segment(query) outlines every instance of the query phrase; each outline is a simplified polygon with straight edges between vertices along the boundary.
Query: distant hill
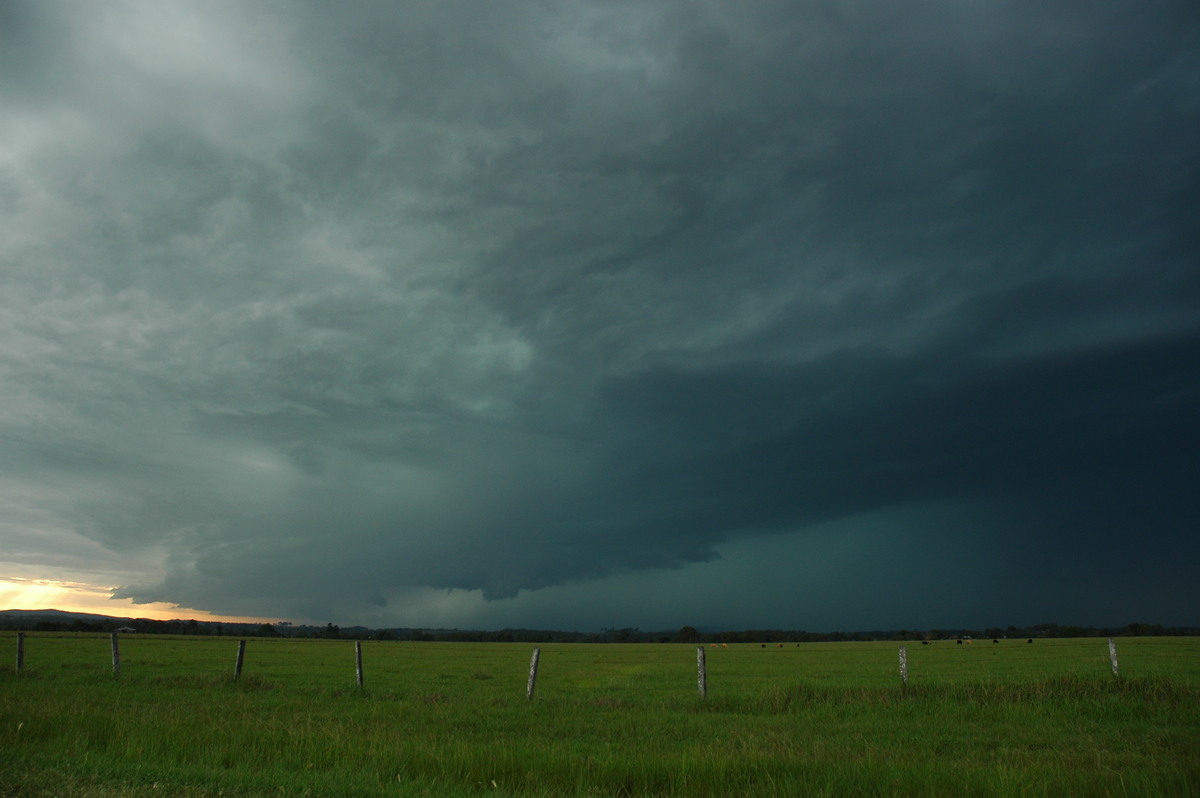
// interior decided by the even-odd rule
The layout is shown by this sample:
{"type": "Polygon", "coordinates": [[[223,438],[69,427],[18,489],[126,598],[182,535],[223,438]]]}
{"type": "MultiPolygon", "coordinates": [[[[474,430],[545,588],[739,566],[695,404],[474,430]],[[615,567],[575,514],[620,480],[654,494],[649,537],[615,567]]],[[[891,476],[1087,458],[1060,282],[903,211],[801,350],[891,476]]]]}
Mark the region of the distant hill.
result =
{"type": "Polygon", "coordinates": [[[36,609],[32,610],[16,609],[0,610],[0,618],[8,618],[34,622],[42,620],[51,621],[68,621],[79,620],[89,622],[120,621],[133,620],[129,617],[111,616],[101,614],[63,611],[55,609],[36,609]]]}
{"type": "Polygon", "coordinates": [[[53,631],[109,631],[119,627],[129,627],[146,632],[215,634],[228,633],[241,634],[247,630],[260,628],[261,624],[226,623],[180,619],[166,621],[80,612],[71,612],[48,608],[44,609],[24,609],[0,610],[0,628],[53,631]]]}

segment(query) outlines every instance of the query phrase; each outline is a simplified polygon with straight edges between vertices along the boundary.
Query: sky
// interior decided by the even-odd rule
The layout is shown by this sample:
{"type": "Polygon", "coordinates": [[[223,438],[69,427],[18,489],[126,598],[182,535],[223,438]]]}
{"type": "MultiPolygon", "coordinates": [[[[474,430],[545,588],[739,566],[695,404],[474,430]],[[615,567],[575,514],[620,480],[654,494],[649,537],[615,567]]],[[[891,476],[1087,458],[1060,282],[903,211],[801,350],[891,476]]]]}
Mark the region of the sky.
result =
{"type": "Polygon", "coordinates": [[[0,0],[0,606],[54,606],[145,617],[256,618],[378,627],[870,630],[1073,624],[1200,625],[1200,98],[1200,6],[1192,0],[886,0],[357,2],[0,0]]]}

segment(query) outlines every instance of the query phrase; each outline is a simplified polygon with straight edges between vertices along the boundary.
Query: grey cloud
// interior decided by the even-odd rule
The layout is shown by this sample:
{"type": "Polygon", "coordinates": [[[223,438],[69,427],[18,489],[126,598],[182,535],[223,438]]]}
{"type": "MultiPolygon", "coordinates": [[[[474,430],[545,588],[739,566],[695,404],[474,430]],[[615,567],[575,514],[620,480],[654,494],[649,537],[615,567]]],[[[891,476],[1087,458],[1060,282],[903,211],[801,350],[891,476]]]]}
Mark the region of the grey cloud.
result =
{"type": "MultiPolygon", "coordinates": [[[[275,6],[8,4],[0,119],[6,188],[0,219],[12,241],[0,258],[1,479],[84,486],[79,501],[45,498],[38,515],[116,551],[160,552],[161,566],[119,594],[229,612],[386,621],[422,607],[482,620],[553,612],[551,595],[582,606],[610,585],[651,592],[653,577],[682,590],[701,574],[746,575],[787,546],[833,556],[823,534],[896,553],[923,511],[956,553],[1003,558],[1008,545],[1102,569],[1130,556],[1120,525],[1140,523],[1155,546],[1186,551],[1198,509],[1185,488],[1195,471],[1196,239],[1197,10],[1180,3],[935,4],[886,10],[873,3],[765,3],[738,9],[691,3],[438,4],[358,4],[351,14],[303,3],[282,15],[275,6]]],[[[1053,612],[1052,574],[1039,571],[1041,605],[1053,612]]],[[[14,488],[2,511],[25,519],[14,488]]],[[[767,605],[745,598],[745,625],[767,605]]]]}

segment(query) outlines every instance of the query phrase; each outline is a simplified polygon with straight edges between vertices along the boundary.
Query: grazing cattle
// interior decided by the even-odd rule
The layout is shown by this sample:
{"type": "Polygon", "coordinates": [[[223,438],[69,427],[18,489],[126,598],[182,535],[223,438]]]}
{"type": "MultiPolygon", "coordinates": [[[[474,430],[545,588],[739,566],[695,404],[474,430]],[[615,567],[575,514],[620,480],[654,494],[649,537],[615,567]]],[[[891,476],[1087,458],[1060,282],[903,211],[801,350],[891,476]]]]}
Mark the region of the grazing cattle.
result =
{"type": "Polygon", "coordinates": [[[723,648],[728,648],[728,644],[726,643],[722,643],[721,646],[723,648]]]}
{"type": "Polygon", "coordinates": [[[963,642],[960,638],[959,640],[956,640],[956,644],[961,645],[963,644],[963,642]]]}
{"type": "Polygon", "coordinates": [[[921,642],[922,645],[930,645],[931,643],[929,641],[923,640],[921,642]]]}
{"type": "Polygon", "coordinates": [[[761,648],[766,648],[766,644],[761,644],[761,648]]]}
{"type": "Polygon", "coordinates": [[[778,643],[780,644],[777,644],[777,647],[782,649],[784,647],[782,643],[778,643]]]}
{"type": "Polygon", "coordinates": [[[995,644],[998,644],[999,642],[999,640],[998,639],[994,639],[991,641],[995,644]]]}
{"type": "Polygon", "coordinates": [[[1027,643],[1031,644],[1033,641],[1033,639],[1027,639],[1027,643]]]}

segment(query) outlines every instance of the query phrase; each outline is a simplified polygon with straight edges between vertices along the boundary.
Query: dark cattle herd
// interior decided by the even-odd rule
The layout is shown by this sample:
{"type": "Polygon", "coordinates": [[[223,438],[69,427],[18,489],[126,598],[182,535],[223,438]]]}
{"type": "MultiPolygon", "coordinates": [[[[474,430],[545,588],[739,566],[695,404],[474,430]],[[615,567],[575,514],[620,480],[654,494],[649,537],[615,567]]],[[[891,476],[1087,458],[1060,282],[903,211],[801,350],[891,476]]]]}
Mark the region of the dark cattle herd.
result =
{"type": "MultiPolygon", "coordinates": [[[[961,645],[965,644],[970,645],[974,642],[969,638],[963,639],[955,638],[954,641],[957,645],[961,645]]],[[[921,645],[933,645],[933,641],[925,640],[920,640],[921,645]]],[[[1000,644],[1000,639],[992,639],[993,644],[1000,644]]],[[[1033,644],[1034,640],[1030,638],[1025,641],[1029,644],[1033,644]]],[[[777,643],[776,648],[783,648],[785,644],[777,643]]],[[[710,647],[714,648],[718,647],[716,643],[712,643],[710,647]]],[[[765,643],[760,646],[764,649],[769,648],[765,643]]],[[[728,644],[720,644],[727,648],[728,644]]],[[[801,644],[797,644],[799,647],[801,644]]]]}
{"type": "MultiPolygon", "coordinates": [[[[974,641],[969,638],[964,639],[956,638],[953,641],[958,645],[964,644],[971,645],[974,641]]],[[[927,640],[920,640],[921,645],[933,645],[933,641],[927,640]]],[[[993,644],[998,644],[1002,641],[998,639],[992,639],[993,644]]],[[[776,648],[784,648],[784,643],[777,643],[776,648]]],[[[1026,640],[1026,644],[1031,644],[1035,641],[1031,638],[1026,640]]],[[[710,644],[712,648],[717,648],[719,644],[714,643],[710,644]]],[[[763,643],[760,647],[764,649],[768,648],[767,644],[763,643]]],[[[728,644],[723,643],[720,647],[728,648],[728,644]]],[[[797,646],[802,645],[798,643],[797,646]]]]}

